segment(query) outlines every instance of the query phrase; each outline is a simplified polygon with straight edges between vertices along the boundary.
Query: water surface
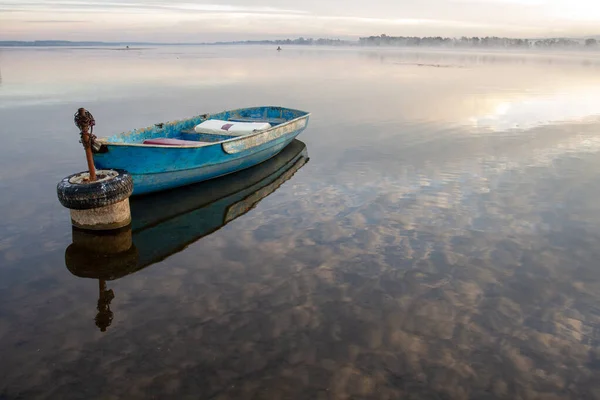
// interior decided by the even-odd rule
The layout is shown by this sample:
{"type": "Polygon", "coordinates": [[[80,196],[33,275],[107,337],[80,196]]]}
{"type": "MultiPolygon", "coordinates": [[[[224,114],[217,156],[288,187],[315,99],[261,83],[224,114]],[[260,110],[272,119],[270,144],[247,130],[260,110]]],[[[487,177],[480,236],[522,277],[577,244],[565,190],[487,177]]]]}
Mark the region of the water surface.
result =
{"type": "Polygon", "coordinates": [[[0,399],[34,398],[395,399],[600,399],[600,202],[600,138],[600,56],[593,54],[524,54],[289,47],[278,53],[271,46],[227,47],[160,47],[126,51],[102,48],[0,49],[0,193],[0,399]],[[59,205],[54,188],[62,177],[86,168],[72,116],[78,107],[87,107],[97,119],[96,134],[104,135],[198,114],[264,104],[282,105],[313,112],[308,128],[286,152],[269,163],[228,178],[151,197],[132,200],[133,228],[118,234],[135,245],[125,254],[89,258],[72,244],[86,239],[71,229],[67,210],[59,205]]]}

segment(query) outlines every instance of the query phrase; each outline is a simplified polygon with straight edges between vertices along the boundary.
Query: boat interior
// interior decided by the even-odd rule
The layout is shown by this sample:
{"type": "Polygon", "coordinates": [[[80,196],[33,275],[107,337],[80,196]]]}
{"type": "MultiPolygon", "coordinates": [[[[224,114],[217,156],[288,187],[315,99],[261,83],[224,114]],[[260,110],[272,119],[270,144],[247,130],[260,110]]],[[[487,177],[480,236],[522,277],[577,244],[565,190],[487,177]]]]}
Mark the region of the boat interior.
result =
{"type": "Polygon", "coordinates": [[[151,146],[197,146],[201,144],[208,145],[272,128],[308,114],[307,112],[279,107],[256,107],[220,112],[222,113],[200,115],[189,119],[156,124],[147,128],[121,133],[104,139],[104,143],[120,143],[143,144],[151,146]]]}

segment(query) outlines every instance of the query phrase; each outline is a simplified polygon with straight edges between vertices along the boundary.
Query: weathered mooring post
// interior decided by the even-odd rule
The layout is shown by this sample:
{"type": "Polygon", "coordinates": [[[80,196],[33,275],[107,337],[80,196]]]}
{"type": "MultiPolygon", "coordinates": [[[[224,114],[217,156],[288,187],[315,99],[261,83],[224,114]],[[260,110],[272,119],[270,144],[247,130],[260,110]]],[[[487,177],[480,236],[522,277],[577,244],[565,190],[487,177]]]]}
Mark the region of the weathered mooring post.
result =
{"type": "Polygon", "coordinates": [[[81,172],[64,178],[57,186],[57,192],[59,200],[63,206],[70,209],[71,218],[73,226],[86,230],[108,230],[119,229],[129,225],[131,221],[129,198],[133,191],[133,180],[128,172],[121,170],[95,170],[92,151],[96,144],[93,132],[95,121],[91,113],[82,107],[75,113],[74,121],[80,132],[81,142],[85,150],[88,171],[81,172]]]}

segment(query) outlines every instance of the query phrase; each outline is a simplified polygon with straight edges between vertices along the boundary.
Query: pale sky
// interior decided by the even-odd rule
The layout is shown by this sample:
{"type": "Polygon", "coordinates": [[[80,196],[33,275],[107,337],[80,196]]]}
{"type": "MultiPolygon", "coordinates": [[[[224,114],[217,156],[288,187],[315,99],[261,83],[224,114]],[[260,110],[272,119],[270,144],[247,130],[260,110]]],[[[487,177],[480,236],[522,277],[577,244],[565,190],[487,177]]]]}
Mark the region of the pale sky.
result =
{"type": "Polygon", "coordinates": [[[42,39],[120,41],[187,42],[308,37],[321,37],[353,39],[363,36],[384,34],[399,36],[501,36],[518,37],[583,36],[600,34],[600,0],[327,0],[223,0],[217,3],[208,0],[0,0],[0,40],[31,40],[42,39]]]}

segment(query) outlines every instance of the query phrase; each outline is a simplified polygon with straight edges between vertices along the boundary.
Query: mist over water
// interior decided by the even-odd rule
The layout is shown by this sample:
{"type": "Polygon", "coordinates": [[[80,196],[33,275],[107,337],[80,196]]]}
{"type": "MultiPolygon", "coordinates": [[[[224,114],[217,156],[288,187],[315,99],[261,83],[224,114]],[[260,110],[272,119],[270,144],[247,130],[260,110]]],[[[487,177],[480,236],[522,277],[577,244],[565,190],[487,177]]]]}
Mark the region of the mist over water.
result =
{"type": "Polygon", "coordinates": [[[248,46],[173,47],[127,50],[100,48],[0,49],[0,139],[0,355],[0,399],[32,398],[397,399],[600,399],[600,246],[600,182],[597,171],[600,167],[600,57],[592,53],[519,53],[433,50],[327,48],[248,46]],[[199,114],[257,105],[277,105],[311,111],[310,124],[297,143],[273,162],[235,177],[145,199],[131,199],[134,222],[131,234],[138,253],[112,261],[110,275],[93,274],[98,265],[76,258],[69,249],[73,239],[68,212],[58,203],[54,186],[64,176],[86,169],[73,114],[79,106],[91,110],[97,122],[94,133],[101,136],[199,114]]]}

